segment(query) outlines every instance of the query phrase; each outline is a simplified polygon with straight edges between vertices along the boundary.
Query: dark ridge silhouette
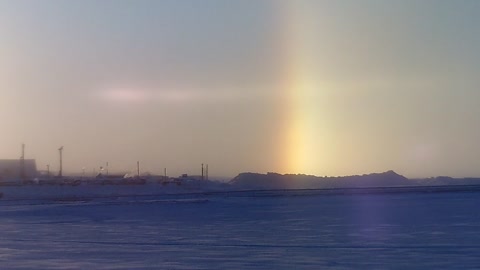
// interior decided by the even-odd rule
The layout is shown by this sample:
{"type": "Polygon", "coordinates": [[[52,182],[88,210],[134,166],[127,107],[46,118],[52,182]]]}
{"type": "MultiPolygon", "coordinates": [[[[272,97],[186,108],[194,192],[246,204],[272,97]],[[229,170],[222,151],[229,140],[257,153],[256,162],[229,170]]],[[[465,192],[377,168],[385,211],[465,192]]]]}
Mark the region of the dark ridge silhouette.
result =
{"type": "Polygon", "coordinates": [[[337,188],[361,188],[384,187],[431,186],[456,185],[480,185],[480,178],[465,178],[437,177],[422,179],[409,179],[391,170],[386,172],[369,174],[338,177],[321,177],[309,175],[295,174],[288,174],[284,175],[276,173],[258,174],[260,173],[241,173],[229,182],[232,186],[238,189],[314,189],[337,188]]]}

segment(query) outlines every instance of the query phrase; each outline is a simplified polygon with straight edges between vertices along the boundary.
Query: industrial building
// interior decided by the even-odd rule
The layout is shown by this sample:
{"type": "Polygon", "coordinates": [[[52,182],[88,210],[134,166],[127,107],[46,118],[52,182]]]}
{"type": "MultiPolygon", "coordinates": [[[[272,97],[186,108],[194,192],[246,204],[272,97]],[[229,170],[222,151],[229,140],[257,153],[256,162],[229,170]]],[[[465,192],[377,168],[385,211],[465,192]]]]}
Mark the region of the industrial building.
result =
{"type": "Polygon", "coordinates": [[[16,180],[27,179],[32,179],[37,177],[38,171],[37,173],[36,161],[33,159],[0,159],[0,182],[16,180]]]}

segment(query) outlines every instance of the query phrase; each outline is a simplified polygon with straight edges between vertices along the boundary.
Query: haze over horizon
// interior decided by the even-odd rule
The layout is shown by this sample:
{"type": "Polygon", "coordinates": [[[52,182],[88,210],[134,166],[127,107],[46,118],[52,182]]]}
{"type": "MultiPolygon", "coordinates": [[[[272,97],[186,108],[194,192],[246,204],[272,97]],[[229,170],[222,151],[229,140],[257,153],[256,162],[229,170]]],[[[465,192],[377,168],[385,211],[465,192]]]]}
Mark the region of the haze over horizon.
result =
{"type": "Polygon", "coordinates": [[[64,171],[70,173],[93,170],[109,162],[111,171],[134,170],[138,159],[144,172],[161,173],[166,166],[170,175],[199,173],[201,163],[209,164],[211,176],[234,176],[241,172],[269,172],[323,175],[352,175],[392,170],[411,178],[444,175],[456,177],[480,176],[480,105],[480,2],[472,0],[456,1],[431,0],[419,1],[353,1],[273,0],[267,1],[179,0],[115,0],[93,1],[32,0],[18,1],[0,0],[0,122],[2,126],[0,159],[20,158],[20,144],[27,144],[26,157],[36,159],[38,168],[58,169],[58,147],[64,146],[64,171]]]}

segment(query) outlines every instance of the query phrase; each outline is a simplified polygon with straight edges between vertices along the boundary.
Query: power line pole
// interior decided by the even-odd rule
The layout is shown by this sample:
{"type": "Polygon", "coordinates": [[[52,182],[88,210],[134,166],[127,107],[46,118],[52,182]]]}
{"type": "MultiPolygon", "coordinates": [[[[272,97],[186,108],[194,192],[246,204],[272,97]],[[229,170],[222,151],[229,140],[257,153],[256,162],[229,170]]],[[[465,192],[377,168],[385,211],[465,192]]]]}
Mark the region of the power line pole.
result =
{"type": "Polygon", "coordinates": [[[62,146],[58,149],[59,153],[60,163],[59,173],[58,175],[60,178],[63,177],[63,146],[62,146]]]}
{"type": "Polygon", "coordinates": [[[137,163],[137,177],[140,178],[140,164],[138,160],[137,163]]]}

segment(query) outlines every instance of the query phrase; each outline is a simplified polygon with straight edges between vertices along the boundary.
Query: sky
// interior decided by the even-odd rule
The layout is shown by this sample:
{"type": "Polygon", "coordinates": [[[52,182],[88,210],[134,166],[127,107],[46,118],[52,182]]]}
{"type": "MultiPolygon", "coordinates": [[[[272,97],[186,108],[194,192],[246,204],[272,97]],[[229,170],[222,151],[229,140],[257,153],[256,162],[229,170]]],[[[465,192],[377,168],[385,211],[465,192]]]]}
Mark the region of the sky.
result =
{"type": "Polygon", "coordinates": [[[59,170],[58,147],[64,146],[64,172],[98,171],[108,161],[110,171],[134,171],[139,160],[142,172],[161,173],[165,167],[173,177],[182,173],[199,174],[202,163],[209,164],[210,176],[232,177],[242,172],[270,172],[322,175],[352,175],[393,170],[408,177],[453,176],[480,176],[480,53],[480,2],[475,0],[445,1],[441,0],[363,1],[266,0],[254,1],[232,0],[105,0],[101,1],[25,0],[0,0],[0,159],[20,158],[21,143],[26,143],[26,158],[35,158],[39,169],[59,170]]]}

